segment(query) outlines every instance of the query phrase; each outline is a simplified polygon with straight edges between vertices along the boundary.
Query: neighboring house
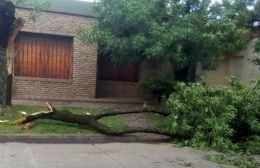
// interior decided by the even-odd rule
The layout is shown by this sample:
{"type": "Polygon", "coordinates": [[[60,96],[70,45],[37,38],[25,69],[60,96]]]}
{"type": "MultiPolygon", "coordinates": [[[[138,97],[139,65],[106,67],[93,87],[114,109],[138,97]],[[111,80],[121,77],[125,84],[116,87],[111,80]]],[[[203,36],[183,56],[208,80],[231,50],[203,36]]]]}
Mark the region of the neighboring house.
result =
{"type": "MultiPolygon", "coordinates": [[[[92,3],[70,0],[52,0],[51,7],[46,11],[42,12],[34,23],[30,18],[31,7],[17,7],[16,15],[25,19],[25,24],[16,41],[16,57],[14,63],[13,96],[13,100],[54,100],[77,101],[88,101],[106,97],[121,98],[144,98],[145,95],[140,88],[139,81],[150,74],[158,74],[165,73],[173,75],[173,69],[170,62],[167,59],[163,61],[162,65],[155,67],[146,63],[139,65],[128,65],[126,63],[119,67],[115,68],[110,61],[104,58],[98,58],[97,53],[97,47],[92,45],[81,42],[77,37],[75,33],[79,26],[89,31],[97,23],[97,19],[91,10],[92,3]]],[[[260,72],[254,65],[248,62],[248,56],[253,54],[250,48],[250,51],[246,51],[241,55],[223,60],[223,62],[216,71],[211,71],[206,73],[206,80],[215,83],[225,83],[224,78],[230,75],[236,75],[245,81],[252,73],[252,68],[254,76],[259,76],[260,72]]]]}
{"type": "Polygon", "coordinates": [[[259,57],[260,59],[260,55],[258,52],[258,54],[254,52],[254,45],[256,40],[260,38],[260,27],[254,27],[256,28],[252,28],[252,34],[251,39],[246,48],[242,51],[232,56],[227,56],[223,58],[220,64],[216,70],[214,70],[206,72],[205,77],[206,82],[213,84],[218,84],[223,85],[227,84],[227,80],[229,76],[235,77],[239,79],[244,83],[251,83],[249,82],[255,79],[260,79],[260,70],[259,66],[255,65],[251,60],[257,57],[259,57]]]}

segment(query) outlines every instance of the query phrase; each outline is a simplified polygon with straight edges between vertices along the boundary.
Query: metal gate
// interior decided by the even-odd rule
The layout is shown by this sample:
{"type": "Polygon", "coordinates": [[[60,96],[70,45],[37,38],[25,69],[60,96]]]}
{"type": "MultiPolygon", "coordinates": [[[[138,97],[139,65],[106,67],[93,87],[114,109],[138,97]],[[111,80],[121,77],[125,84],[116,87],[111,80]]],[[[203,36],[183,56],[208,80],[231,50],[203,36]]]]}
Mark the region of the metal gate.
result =
{"type": "Polygon", "coordinates": [[[7,83],[8,79],[7,64],[7,58],[5,49],[1,49],[0,47],[0,107],[6,105],[7,95],[7,83]]]}

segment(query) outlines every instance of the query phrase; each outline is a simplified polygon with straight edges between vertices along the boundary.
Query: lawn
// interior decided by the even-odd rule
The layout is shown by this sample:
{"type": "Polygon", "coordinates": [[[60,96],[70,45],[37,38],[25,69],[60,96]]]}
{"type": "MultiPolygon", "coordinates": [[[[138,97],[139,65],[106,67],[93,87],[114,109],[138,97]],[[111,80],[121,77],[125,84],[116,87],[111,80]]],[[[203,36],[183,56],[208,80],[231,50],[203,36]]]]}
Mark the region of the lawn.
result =
{"type": "Polygon", "coordinates": [[[159,114],[147,113],[145,115],[146,120],[151,126],[162,129],[167,129],[167,123],[165,121],[166,117],[159,114]]]}
{"type": "MultiPolygon", "coordinates": [[[[10,123],[0,123],[0,134],[93,134],[97,133],[96,131],[87,126],[83,125],[79,125],[71,123],[66,123],[59,121],[49,120],[45,119],[43,120],[38,120],[34,122],[35,125],[30,129],[23,129],[18,125],[14,125],[10,123]]],[[[8,120],[13,121],[22,116],[21,111],[23,112],[27,112],[28,114],[33,113],[39,111],[46,110],[46,107],[40,106],[30,106],[16,105],[9,109],[6,109],[6,111],[3,116],[0,117],[0,120],[8,120]]],[[[110,117],[105,117],[100,120],[100,122],[106,125],[115,129],[121,129],[125,127],[125,124],[120,116],[114,116],[110,117]]],[[[84,114],[89,113],[99,113],[103,111],[100,109],[78,108],[73,108],[65,108],[73,113],[81,114],[80,113],[84,114]]]]}

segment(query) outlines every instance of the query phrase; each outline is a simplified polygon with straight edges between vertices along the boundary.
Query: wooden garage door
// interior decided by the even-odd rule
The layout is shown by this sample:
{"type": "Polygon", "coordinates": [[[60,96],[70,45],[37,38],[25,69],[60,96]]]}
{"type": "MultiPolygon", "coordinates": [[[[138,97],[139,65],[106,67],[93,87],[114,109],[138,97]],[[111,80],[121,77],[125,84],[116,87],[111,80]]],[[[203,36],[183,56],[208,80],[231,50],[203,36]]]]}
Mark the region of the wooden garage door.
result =
{"type": "Polygon", "coordinates": [[[139,74],[140,68],[138,64],[131,64],[127,62],[126,61],[117,66],[113,64],[113,63],[109,57],[99,56],[98,61],[98,76],[99,80],[121,81],[136,82],[139,80],[139,74]]]}
{"type": "Polygon", "coordinates": [[[40,34],[26,33],[21,33],[18,37],[16,41],[16,55],[14,68],[16,76],[39,77],[44,78],[48,78],[67,79],[71,78],[72,64],[72,49],[73,37],[67,37],[51,35],[40,34]]]}

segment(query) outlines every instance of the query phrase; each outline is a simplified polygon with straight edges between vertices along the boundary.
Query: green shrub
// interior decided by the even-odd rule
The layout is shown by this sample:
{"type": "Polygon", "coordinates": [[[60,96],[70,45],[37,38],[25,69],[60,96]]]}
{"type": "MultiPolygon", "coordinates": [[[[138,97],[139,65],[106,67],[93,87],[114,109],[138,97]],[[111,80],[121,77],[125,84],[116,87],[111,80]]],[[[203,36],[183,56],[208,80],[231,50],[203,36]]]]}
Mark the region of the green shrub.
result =
{"type": "Polygon", "coordinates": [[[160,101],[163,96],[168,97],[174,90],[174,81],[171,77],[163,75],[159,76],[152,76],[148,77],[141,81],[141,86],[144,90],[146,93],[150,94],[155,98],[156,98],[160,101]]]}
{"type": "Polygon", "coordinates": [[[260,136],[253,136],[251,139],[250,138],[246,144],[245,148],[247,153],[249,154],[253,153],[254,154],[260,154],[260,136]]]}
{"type": "Polygon", "coordinates": [[[216,162],[221,165],[225,164],[228,165],[232,165],[239,168],[255,168],[260,167],[257,164],[257,162],[254,157],[244,154],[216,154],[218,155],[213,155],[209,157],[210,160],[216,162]]]}
{"type": "Polygon", "coordinates": [[[201,148],[206,148],[210,147],[222,151],[233,150],[237,148],[239,143],[248,141],[253,136],[258,136],[260,132],[260,81],[253,82],[248,88],[235,79],[231,79],[229,87],[217,87],[205,85],[201,83],[191,83],[187,84],[183,83],[178,83],[176,89],[178,91],[171,95],[167,102],[171,114],[167,119],[168,130],[173,134],[185,139],[186,145],[201,148]]]}

